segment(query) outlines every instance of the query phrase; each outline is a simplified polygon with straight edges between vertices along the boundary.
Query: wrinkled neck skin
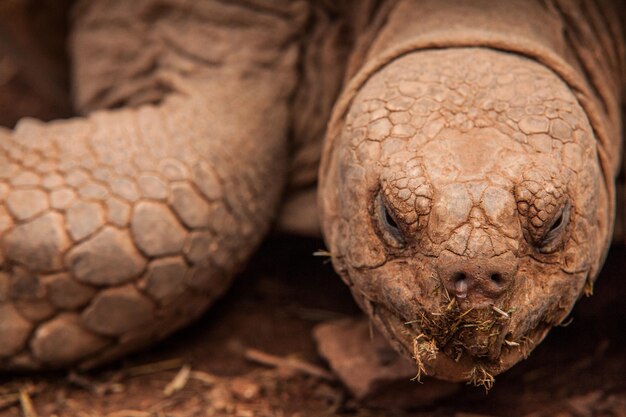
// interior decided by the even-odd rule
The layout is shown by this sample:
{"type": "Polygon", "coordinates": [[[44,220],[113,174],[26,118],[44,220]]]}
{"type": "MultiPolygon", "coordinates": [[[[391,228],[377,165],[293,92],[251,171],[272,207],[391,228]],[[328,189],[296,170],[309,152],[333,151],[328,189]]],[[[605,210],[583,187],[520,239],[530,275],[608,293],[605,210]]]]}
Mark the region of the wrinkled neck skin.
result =
{"type": "MultiPolygon", "coordinates": [[[[489,387],[493,377],[528,355],[554,325],[560,324],[586,289],[589,293],[608,247],[613,219],[613,178],[619,161],[614,161],[619,129],[610,113],[618,98],[599,97],[579,72],[579,65],[567,62],[574,55],[555,34],[529,29],[533,18],[550,19],[528,5],[533,2],[507,2],[507,10],[490,9],[490,14],[503,13],[497,24],[481,26],[480,3],[475,10],[465,2],[421,2],[400,1],[352,78],[334,111],[322,160],[319,197],[323,230],[336,268],[361,305],[398,351],[415,360],[419,373],[450,380],[466,380],[489,387]],[[442,12],[450,19],[450,30],[436,33],[410,27],[437,28],[442,12]],[[529,18],[506,34],[507,19],[529,18]],[[420,15],[420,26],[406,24],[420,15]],[[459,37],[466,21],[469,36],[459,37]],[[514,41],[507,51],[506,35],[514,41]]],[[[540,27],[553,27],[542,21],[540,27]]]]}

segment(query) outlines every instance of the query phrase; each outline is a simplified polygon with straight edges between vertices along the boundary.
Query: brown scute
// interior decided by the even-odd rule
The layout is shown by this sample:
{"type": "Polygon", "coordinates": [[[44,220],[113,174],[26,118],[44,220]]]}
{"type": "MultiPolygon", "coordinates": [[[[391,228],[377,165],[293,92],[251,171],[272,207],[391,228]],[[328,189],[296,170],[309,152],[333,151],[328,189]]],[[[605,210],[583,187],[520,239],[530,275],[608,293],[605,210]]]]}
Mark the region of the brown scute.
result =
{"type": "Polygon", "coordinates": [[[125,286],[101,291],[94,299],[92,303],[85,309],[82,315],[83,324],[87,328],[99,334],[110,336],[119,336],[129,331],[151,323],[155,318],[153,314],[153,305],[146,297],[141,295],[133,286],[125,286]]]}
{"type": "Polygon", "coordinates": [[[38,328],[33,337],[32,342],[32,349],[34,357],[38,360],[44,363],[52,364],[56,366],[69,364],[74,362],[78,359],[93,354],[107,345],[108,340],[88,331],[81,324],[78,316],[70,314],[62,314],[38,328]]]}
{"type": "Polygon", "coordinates": [[[112,227],[106,227],[102,231],[83,243],[79,244],[68,253],[67,260],[73,274],[79,282],[97,285],[116,285],[132,280],[143,271],[146,261],[135,248],[128,234],[112,227]]]}
{"type": "Polygon", "coordinates": [[[7,357],[16,354],[21,351],[29,336],[33,325],[23,318],[11,304],[3,303],[0,307],[0,357],[7,357]]]}

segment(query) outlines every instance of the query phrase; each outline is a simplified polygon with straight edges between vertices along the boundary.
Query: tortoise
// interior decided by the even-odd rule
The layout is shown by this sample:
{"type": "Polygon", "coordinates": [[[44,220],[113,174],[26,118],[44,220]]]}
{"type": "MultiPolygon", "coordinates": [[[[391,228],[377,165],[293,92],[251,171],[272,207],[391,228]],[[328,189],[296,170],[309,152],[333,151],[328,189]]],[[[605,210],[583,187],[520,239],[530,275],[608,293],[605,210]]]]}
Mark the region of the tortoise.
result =
{"type": "Polygon", "coordinates": [[[198,317],[226,288],[270,229],[308,235],[323,235],[334,267],[363,309],[398,352],[415,361],[419,374],[450,380],[487,380],[525,358],[552,328],[564,320],[581,294],[590,294],[612,238],[616,216],[616,180],[621,156],[621,107],[626,77],[624,40],[618,2],[581,0],[398,0],[323,2],[299,0],[136,0],[88,0],[75,3],[69,47],[72,57],[74,104],[79,117],[49,122],[23,118],[13,130],[0,129],[0,367],[8,371],[72,367],[89,368],[154,343],[198,317]]]}

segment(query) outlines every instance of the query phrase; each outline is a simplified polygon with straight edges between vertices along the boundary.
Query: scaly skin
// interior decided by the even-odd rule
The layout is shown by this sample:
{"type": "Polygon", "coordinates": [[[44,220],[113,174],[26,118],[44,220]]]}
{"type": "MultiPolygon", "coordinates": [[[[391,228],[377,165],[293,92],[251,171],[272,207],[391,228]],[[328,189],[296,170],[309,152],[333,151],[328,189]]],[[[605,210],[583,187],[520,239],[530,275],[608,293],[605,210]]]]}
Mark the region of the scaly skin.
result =
{"type": "Polygon", "coordinates": [[[147,101],[156,103],[133,108],[94,112],[87,117],[46,123],[23,119],[14,131],[0,130],[0,368],[33,369],[73,366],[89,367],[155,342],[194,319],[226,289],[231,279],[267,231],[277,209],[287,168],[288,99],[294,86],[297,45],[293,40],[294,23],[284,16],[211,2],[202,4],[213,12],[237,13],[241,21],[251,20],[263,28],[276,19],[283,28],[261,39],[253,23],[239,33],[241,40],[257,46],[249,52],[223,50],[211,63],[197,55],[214,53],[218,43],[238,29],[213,25],[211,20],[201,21],[203,9],[193,10],[182,4],[172,4],[170,9],[152,9],[153,2],[107,2],[86,2],[79,8],[73,43],[77,68],[76,82],[83,108],[105,107],[101,102],[115,96],[116,105],[147,101]],[[141,42],[153,61],[147,69],[111,77],[123,56],[113,53],[127,42],[141,42]],[[162,41],[173,21],[185,28],[184,13],[192,32],[200,25],[206,30],[192,42],[176,42],[177,33],[162,41]],[[142,18],[151,19],[152,26],[140,24],[142,18]],[[272,60],[262,66],[259,56],[272,60]]]}
{"type": "Polygon", "coordinates": [[[351,77],[333,110],[321,162],[319,199],[323,231],[335,266],[363,309],[399,352],[416,361],[418,378],[424,374],[455,381],[465,380],[490,388],[495,376],[528,355],[552,327],[562,322],[583,292],[589,294],[610,242],[614,217],[614,181],[620,165],[621,123],[619,113],[624,76],[623,41],[610,2],[512,0],[508,2],[448,0],[398,0],[379,31],[353,60],[351,77]]]}
{"type": "Polygon", "coordinates": [[[596,155],[594,136],[586,116],[569,88],[549,69],[527,58],[482,48],[451,48],[411,53],[397,59],[372,76],[354,98],[329,162],[328,177],[322,186],[324,228],[337,270],[350,286],[358,302],[402,353],[415,358],[422,372],[445,379],[458,380],[477,378],[477,372],[495,375],[512,366],[542,340],[548,329],[564,320],[589,278],[597,272],[609,237],[602,225],[609,201],[600,183],[602,176],[596,155]]]}

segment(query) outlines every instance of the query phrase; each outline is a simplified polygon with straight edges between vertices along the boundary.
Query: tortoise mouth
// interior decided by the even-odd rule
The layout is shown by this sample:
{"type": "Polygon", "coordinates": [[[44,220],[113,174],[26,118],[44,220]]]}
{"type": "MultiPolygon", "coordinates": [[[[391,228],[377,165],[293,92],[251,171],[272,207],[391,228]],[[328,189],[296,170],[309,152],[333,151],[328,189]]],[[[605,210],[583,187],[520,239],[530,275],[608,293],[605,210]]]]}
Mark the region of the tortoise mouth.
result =
{"type": "Polygon", "coordinates": [[[492,377],[505,371],[521,360],[526,358],[535,345],[542,340],[552,326],[542,322],[534,328],[528,331],[516,341],[511,340],[511,315],[502,309],[484,308],[459,312],[452,309],[450,313],[439,316],[434,315],[430,318],[424,314],[418,320],[407,320],[384,306],[376,303],[374,318],[387,338],[401,354],[414,360],[418,369],[417,373],[452,381],[467,381],[475,383],[478,374],[492,377]]]}

